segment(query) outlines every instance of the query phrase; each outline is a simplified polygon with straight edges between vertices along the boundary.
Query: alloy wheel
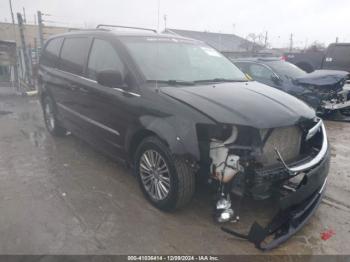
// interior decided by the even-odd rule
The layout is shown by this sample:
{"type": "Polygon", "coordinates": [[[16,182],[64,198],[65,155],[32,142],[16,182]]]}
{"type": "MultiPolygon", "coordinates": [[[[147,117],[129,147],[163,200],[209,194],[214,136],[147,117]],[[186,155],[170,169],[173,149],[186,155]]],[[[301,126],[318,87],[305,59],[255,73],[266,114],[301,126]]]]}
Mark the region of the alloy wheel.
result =
{"type": "Polygon", "coordinates": [[[170,189],[170,184],[171,180],[168,166],[161,154],[154,150],[146,150],[142,155],[140,159],[139,166],[139,170],[142,182],[148,194],[155,200],[159,201],[164,199],[168,196],[170,189]]]}

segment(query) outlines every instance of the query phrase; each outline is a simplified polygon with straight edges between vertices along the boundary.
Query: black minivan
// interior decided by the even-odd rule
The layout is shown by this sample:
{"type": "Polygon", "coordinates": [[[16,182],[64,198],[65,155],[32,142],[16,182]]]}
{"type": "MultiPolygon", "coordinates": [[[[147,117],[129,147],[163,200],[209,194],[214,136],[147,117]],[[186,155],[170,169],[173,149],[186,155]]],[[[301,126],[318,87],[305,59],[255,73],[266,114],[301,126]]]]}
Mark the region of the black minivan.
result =
{"type": "Polygon", "coordinates": [[[216,221],[225,222],[240,219],[231,196],[248,197],[258,200],[270,198],[277,199],[279,208],[275,218],[264,230],[257,223],[252,227],[250,240],[259,248],[269,249],[284,241],[304,224],[320,203],[329,168],[329,147],[323,122],[308,105],[294,97],[276,89],[247,79],[241,71],[220,53],[202,42],[169,34],[117,31],[102,29],[78,31],[55,36],[48,40],[42,51],[39,73],[39,93],[47,128],[50,134],[64,136],[68,130],[113,158],[125,161],[132,167],[146,198],[156,207],[163,210],[172,210],[188,203],[193,195],[198,179],[211,182],[216,188],[218,193],[214,210],[216,221]],[[262,244],[263,238],[278,231],[276,238],[268,245],[262,244]],[[277,224],[275,220],[282,217],[277,224]]]}

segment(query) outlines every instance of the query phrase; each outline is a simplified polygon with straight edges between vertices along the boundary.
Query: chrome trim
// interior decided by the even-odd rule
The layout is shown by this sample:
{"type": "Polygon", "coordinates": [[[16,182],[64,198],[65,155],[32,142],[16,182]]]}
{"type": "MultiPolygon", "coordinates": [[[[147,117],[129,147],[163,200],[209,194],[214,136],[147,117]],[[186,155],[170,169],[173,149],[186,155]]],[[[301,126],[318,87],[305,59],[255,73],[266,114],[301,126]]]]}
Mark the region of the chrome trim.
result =
{"type": "Polygon", "coordinates": [[[120,92],[121,92],[125,94],[128,94],[136,97],[140,97],[142,95],[135,93],[126,91],[120,88],[114,88],[112,89],[120,92]]]}
{"type": "Polygon", "coordinates": [[[116,130],[113,129],[98,122],[79,113],[65,106],[60,103],[57,103],[58,106],[63,109],[71,113],[92,124],[101,128],[114,134],[118,136],[120,136],[120,133],[116,130]]]}
{"type": "Polygon", "coordinates": [[[306,135],[306,140],[308,140],[312,138],[319,130],[323,122],[322,120],[318,118],[318,121],[316,125],[309,130],[307,136],[306,135]]]}
{"type": "Polygon", "coordinates": [[[323,136],[323,141],[322,146],[315,158],[314,158],[310,161],[304,164],[297,166],[287,168],[292,172],[295,173],[298,173],[312,168],[321,162],[322,160],[325,156],[327,152],[328,148],[328,143],[325,126],[324,125],[322,120],[320,120],[321,124],[321,128],[323,136]]]}
{"type": "Polygon", "coordinates": [[[91,79],[78,75],[65,71],[59,69],[55,69],[58,71],[62,73],[65,73],[75,77],[77,77],[83,80],[89,81],[90,82],[98,84],[97,83],[97,81],[92,79],[91,79]]]}
{"type": "Polygon", "coordinates": [[[287,171],[289,171],[291,175],[296,175],[301,172],[308,170],[320,163],[325,156],[327,152],[328,148],[328,142],[325,127],[321,119],[319,122],[320,123],[323,136],[323,140],[321,149],[320,150],[316,156],[310,161],[304,164],[296,166],[290,167],[286,164],[283,158],[277,148],[275,148],[275,151],[279,159],[287,171]]]}
{"type": "MultiPolygon", "coordinates": [[[[93,83],[97,84],[99,83],[95,80],[90,79],[82,76],[78,75],[65,71],[59,69],[55,69],[58,71],[62,73],[66,73],[72,76],[80,78],[80,79],[88,81],[93,83]]],[[[141,97],[141,95],[139,94],[127,91],[124,90],[120,88],[111,88],[114,90],[119,91],[123,93],[131,95],[137,97],[141,97]]]]}

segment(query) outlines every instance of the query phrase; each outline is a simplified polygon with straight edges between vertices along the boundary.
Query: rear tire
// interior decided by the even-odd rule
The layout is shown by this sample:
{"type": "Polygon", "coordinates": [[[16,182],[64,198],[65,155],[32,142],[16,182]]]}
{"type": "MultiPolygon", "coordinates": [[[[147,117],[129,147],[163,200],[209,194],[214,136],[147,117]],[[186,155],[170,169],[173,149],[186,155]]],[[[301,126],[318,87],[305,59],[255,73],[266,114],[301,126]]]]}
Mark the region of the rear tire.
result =
{"type": "Polygon", "coordinates": [[[60,123],[57,118],[57,114],[56,107],[55,107],[53,99],[49,96],[45,96],[43,99],[43,103],[42,103],[44,118],[45,123],[46,127],[50,134],[54,135],[55,136],[65,136],[66,134],[66,130],[60,123]]]}
{"type": "Polygon", "coordinates": [[[191,199],[195,190],[195,179],[194,172],[185,160],[174,156],[169,149],[159,138],[151,136],[153,137],[148,137],[143,140],[136,151],[134,159],[134,164],[135,172],[138,178],[140,187],[148,201],[153,205],[158,208],[165,211],[170,211],[185,206],[191,199]]]}

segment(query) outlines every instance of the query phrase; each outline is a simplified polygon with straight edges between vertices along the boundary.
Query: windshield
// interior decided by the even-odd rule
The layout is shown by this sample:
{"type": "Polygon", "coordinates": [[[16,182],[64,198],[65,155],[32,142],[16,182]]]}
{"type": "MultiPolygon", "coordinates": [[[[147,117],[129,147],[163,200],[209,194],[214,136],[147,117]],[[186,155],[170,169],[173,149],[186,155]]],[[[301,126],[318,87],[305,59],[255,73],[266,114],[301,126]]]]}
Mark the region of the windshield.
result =
{"type": "Polygon", "coordinates": [[[212,48],[206,45],[197,42],[175,38],[137,37],[127,37],[122,40],[133,58],[140,68],[147,80],[170,81],[189,81],[193,82],[198,81],[212,80],[247,81],[245,75],[223,55],[212,48]]]}
{"type": "Polygon", "coordinates": [[[307,73],[295,65],[288,62],[282,61],[271,61],[273,62],[269,62],[268,64],[278,75],[293,79],[296,78],[301,77],[307,74],[307,73]]]}

